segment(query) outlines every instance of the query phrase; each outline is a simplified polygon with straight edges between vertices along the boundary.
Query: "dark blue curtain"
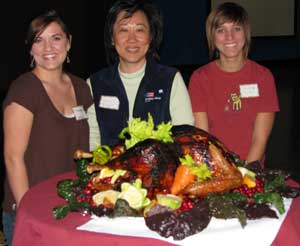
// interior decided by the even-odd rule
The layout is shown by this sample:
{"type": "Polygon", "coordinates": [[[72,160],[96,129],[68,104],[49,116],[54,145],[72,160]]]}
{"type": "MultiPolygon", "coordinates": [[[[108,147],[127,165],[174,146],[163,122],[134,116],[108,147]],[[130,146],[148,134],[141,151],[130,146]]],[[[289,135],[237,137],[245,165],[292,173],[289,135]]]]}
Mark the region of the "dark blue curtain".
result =
{"type": "Polygon", "coordinates": [[[206,63],[208,60],[208,56],[205,33],[205,20],[210,9],[210,5],[209,1],[197,0],[182,1],[166,0],[153,0],[153,3],[161,10],[164,17],[164,40],[160,50],[161,62],[168,65],[197,64],[206,63]]]}

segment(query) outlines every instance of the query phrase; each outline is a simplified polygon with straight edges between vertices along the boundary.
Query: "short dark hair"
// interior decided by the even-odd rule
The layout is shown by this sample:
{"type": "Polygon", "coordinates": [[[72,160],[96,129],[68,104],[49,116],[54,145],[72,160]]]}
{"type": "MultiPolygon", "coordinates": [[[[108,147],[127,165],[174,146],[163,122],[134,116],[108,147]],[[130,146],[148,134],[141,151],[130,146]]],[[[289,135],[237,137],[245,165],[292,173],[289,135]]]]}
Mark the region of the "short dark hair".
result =
{"type": "Polygon", "coordinates": [[[71,37],[71,34],[69,30],[66,25],[58,14],[55,10],[49,10],[33,19],[30,24],[27,33],[26,43],[28,50],[29,51],[30,51],[35,40],[51,23],[55,22],[61,27],[66,36],[69,41],[71,37]]]}
{"type": "Polygon", "coordinates": [[[113,27],[120,12],[125,11],[126,13],[125,18],[128,18],[138,11],[142,11],[145,15],[149,24],[151,41],[149,46],[148,55],[152,55],[154,58],[159,58],[158,54],[158,50],[162,41],[163,35],[163,23],[162,16],[160,12],[150,1],[146,0],[117,0],[111,7],[108,12],[104,29],[104,42],[107,61],[110,64],[117,62],[119,58],[118,54],[112,42],[113,31],[113,27]]]}
{"type": "Polygon", "coordinates": [[[237,23],[243,27],[245,34],[245,44],[243,50],[245,58],[247,57],[249,52],[251,41],[251,32],[249,19],[248,14],[245,9],[241,6],[235,3],[231,2],[225,2],[212,11],[209,15],[206,22],[206,35],[208,43],[209,52],[210,58],[217,58],[219,55],[216,47],[214,41],[214,32],[223,24],[228,21],[235,23],[237,23]]]}

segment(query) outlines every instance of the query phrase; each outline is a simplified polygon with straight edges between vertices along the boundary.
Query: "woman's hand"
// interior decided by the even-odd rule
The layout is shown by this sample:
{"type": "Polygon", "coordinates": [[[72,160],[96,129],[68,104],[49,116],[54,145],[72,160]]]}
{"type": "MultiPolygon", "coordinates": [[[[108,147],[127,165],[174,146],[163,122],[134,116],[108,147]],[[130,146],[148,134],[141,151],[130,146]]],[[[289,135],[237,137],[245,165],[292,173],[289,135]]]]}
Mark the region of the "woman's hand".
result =
{"type": "Polygon", "coordinates": [[[207,112],[194,112],[195,126],[202,129],[203,130],[207,131],[208,132],[209,132],[209,128],[208,117],[207,112]]]}
{"type": "Polygon", "coordinates": [[[275,117],[275,113],[271,112],[268,112],[264,113],[258,113],[255,120],[253,132],[252,137],[252,143],[249,150],[246,160],[248,162],[256,161],[257,160],[261,161],[264,155],[268,139],[272,129],[275,117]]]}

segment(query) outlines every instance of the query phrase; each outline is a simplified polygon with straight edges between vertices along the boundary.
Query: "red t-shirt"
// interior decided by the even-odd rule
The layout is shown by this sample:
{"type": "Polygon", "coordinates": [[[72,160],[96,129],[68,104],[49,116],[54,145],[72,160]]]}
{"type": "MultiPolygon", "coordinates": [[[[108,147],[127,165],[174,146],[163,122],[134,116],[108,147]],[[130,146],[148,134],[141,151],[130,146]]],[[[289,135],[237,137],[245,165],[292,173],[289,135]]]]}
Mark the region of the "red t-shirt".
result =
{"type": "Polygon", "coordinates": [[[279,111],[278,101],[273,77],[270,71],[266,68],[248,59],[243,68],[237,72],[225,72],[220,69],[214,61],[196,70],[192,75],[189,86],[189,90],[193,112],[207,112],[209,122],[210,132],[220,140],[232,151],[239,155],[241,159],[246,159],[251,143],[253,129],[257,113],[262,112],[274,112],[279,111]]]}

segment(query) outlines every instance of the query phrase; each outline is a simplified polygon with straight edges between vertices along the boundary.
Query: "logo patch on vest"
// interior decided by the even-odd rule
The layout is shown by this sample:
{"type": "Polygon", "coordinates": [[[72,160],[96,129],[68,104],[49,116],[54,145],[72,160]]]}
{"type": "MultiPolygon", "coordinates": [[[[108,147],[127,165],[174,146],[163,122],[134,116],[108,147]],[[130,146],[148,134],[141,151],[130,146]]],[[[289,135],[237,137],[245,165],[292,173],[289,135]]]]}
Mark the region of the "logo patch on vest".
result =
{"type": "Polygon", "coordinates": [[[163,94],[163,89],[159,89],[158,92],[159,93],[155,93],[154,91],[145,92],[147,93],[144,94],[145,102],[150,102],[156,100],[160,100],[162,99],[161,95],[163,94]]]}

